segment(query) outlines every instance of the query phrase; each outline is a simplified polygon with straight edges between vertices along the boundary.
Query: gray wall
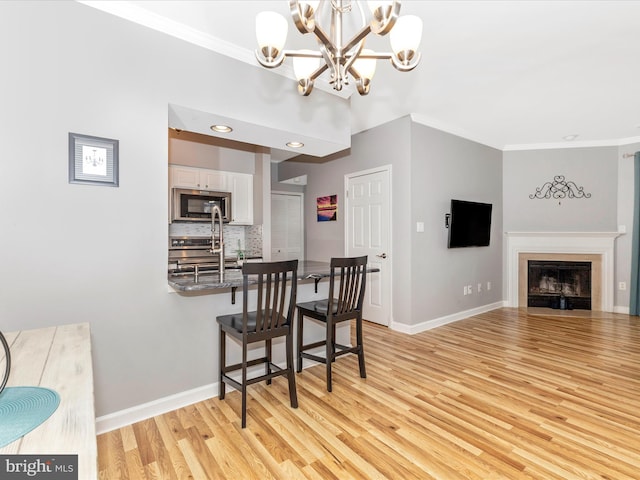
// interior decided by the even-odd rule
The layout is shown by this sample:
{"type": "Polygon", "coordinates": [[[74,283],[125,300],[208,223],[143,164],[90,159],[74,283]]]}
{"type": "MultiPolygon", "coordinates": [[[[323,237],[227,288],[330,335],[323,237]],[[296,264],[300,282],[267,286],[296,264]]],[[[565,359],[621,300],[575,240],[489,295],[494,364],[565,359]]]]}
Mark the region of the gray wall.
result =
{"type": "Polygon", "coordinates": [[[412,323],[422,322],[493,303],[502,300],[502,152],[498,150],[415,123],[412,126],[411,202],[412,221],[409,230],[411,241],[412,323]],[[455,199],[488,203],[493,204],[490,246],[447,249],[448,231],[445,227],[445,214],[450,212],[450,199],[455,199]],[[425,233],[416,233],[416,224],[419,220],[425,223],[425,233]],[[465,296],[462,289],[466,285],[472,285],[472,294],[465,296]],[[491,282],[491,290],[487,290],[487,282],[491,282]],[[478,283],[482,283],[482,290],[478,292],[478,283]]]}
{"type": "Polygon", "coordinates": [[[290,183],[286,183],[279,180],[279,171],[278,167],[279,163],[270,163],[271,191],[289,192],[302,193],[305,191],[305,185],[298,185],[290,183]]]}
{"type": "Polygon", "coordinates": [[[344,255],[344,217],[341,213],[344,191],[344,175],[388,164],[392,165],[392,195],[393,321],[405,325],[415,325],[501,300],[502,236],[502,156],[500,151],[412,122],[408,116],[353,136],[350,155],[321,165],[287,161],[279,165],[279,179],[308,174],[305,201],[306,252],[309,259],[326,260],[331,255],[344,255]],[[444,217],[452,197],[494,203],[491,247],[448,250],[444,217]],[[338,220],[334,222],[316,222],[315,197],[338,193],[338,220]],[[478,282],[492,281],[492,291],[463,296],[463,285],[474,284],[474,293],[478,282]],[[425,222],[425,233],[416,233],[416,221],[425,222]]]}
{"type": "Polygon", "coordinates": [[[576,148],[521,151],[504,151],[504,197],[505,201],[504,226],[506,231],[617,231],[617,190],[618,182],[617,147],[600,147],[598,148],[576,148]],[[542,187],[545,182],[552,181],[555,175],[564,175],[566,180],[575,182],[577,186],[584,187],[584,191],[591,194],[590,198],[568,198],[560,200],[546,199],[530,199],[529,195],[534,193],[537,187],[542,187]]]}
{"type": "Polygon", "coordinates": [[[624,154],[632,153],[639,149],[639,144],[620,147],[605,147],[548,149],[504,152],[504,231],[554,231],[579,232],[618,231],[618,226],[625,226],[628,233],[617,237],[615,245],[615,265],[614,306],[622,311],[629,306],[628,288],[630,279],[631,239],[633,200],[633,158],[623,158],[624,154]],[[559,200],[545,199],[530,199],[529,195],[535,193],[537,187],[542,187],[545,182],[552,181],[555,175],[563,175],[590,194],[591,198],[567,198],[559,200]],[[627,291],[619,290],[619,282],[627,282],[627,291]]]}
{"type": "MultiPolygon", "coordinates": [[[[4,252],[2,286],[0,290],[0,330],[11,331],[79,322],[91,323],[96,403],[96,415],[100,416],[215,382],[217,378],[215,315],[239,309],[230,303],[230,294],[184,296],[168,292],[166,277],[167,253],[168,105],[175,104],[293,131],[340,124],[332,107],[336,102],[344,118],[344,100],[318,90],[309,98],[299,97],[291,80],[211,52],[75,2],[0,2],[0,51],[3,73],[0,77],[0,89],[3,93],[0,136],[4,159],[0,162],[0,199],[4,207],[0,249],[4,252]],[[120,139],[120,188],[68,184],[68,132],[120,139]],[[249,85],[238,89],[238,74],[249,85]],[[311,111],[302,119],[297,115],[301,110],[311,111]],[[236,67],[237,75],[228,75],[229,68],[236,67]]],[[[259,190],[269,198],[269,167],[260,159],[255,173],[263,180],[259,190]]]]}

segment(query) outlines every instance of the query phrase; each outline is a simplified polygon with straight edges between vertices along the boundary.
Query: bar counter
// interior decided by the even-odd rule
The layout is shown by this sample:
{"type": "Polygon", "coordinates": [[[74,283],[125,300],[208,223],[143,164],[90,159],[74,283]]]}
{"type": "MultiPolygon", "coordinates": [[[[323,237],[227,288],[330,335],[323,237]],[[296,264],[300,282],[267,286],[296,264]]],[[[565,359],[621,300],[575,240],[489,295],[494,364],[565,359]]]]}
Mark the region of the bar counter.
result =
{"type": "MultiPolygon", "coordinates": [[[[196,283],[193,274],[181,276],[168,276],[168,284],[175,290],[181,292],[202,292],[211,291],[213,294],[215,290],[231,288],[234,292],[237,287],[242,288],[243,280],[241,269],[226,269],[222,280],[218,273],[208,273],[200,274],[196,283]]],[[[310,261],[303,261],[298,263],[297,278],[300,280],[313,279],[317,282],[323,278],[328,278],[330,275],[330,265],[328,262],[310,261]]],[[[378,272],[378,268],[367,267],[367,273],[378,272]]]]}

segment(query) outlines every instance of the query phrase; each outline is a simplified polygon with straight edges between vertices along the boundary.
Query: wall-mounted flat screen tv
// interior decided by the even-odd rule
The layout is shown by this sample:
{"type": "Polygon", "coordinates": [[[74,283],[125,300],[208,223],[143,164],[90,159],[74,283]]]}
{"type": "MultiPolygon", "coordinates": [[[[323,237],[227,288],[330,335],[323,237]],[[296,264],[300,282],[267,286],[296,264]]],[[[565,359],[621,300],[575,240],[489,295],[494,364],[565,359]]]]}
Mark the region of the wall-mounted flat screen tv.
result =
{"type": "Polygon", "coordinates": [[[459,200],[452,199],[449,222],[448,248],[474,247],[489,246],[490,240],[492,204],[459,200]]]}

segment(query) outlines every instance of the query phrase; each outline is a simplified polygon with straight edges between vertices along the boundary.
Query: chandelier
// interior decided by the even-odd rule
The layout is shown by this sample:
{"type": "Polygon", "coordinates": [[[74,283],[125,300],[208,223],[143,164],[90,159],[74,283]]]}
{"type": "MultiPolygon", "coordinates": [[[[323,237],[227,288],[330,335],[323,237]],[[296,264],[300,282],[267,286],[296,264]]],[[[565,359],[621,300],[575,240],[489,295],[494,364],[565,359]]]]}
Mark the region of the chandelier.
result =
{"type": "Polygon", "coordinates": [[[368,95],[377,59],[389,59],[396,69],[403,72],[412,70],[419,63],[420,54],[417,50],[422,35],[422,19],[413,15],[399,16],[401,2],[397,0],[390,1],[380,0],[367,2],[371,11],[370,19],[367,23],[361,1],[343,0],[289,0],[290,11],[295,25],[302,34],[313,33],[317,39],[320,50],[284,50],[288,27],[286,19],[278,13],[267,11],[259,13],[256,18],[256,34],[259,47],[255,53],[258,61],[263,67],[272,68],[280,66],[287,57],[292,57],[294,73],[297,79],[299,94],[306,96],[311,93],[315,79],[328,70],[330,74],[329,84],[338,92],[353,79],[359,95],[368,95]],[[372,33],[381,36],[390,33],[391,52],[378,53],[364,48],[366,36],[372,33]],[[348,41],[342,39],[347,20],[355,21],[358,29],[348,41]]]}

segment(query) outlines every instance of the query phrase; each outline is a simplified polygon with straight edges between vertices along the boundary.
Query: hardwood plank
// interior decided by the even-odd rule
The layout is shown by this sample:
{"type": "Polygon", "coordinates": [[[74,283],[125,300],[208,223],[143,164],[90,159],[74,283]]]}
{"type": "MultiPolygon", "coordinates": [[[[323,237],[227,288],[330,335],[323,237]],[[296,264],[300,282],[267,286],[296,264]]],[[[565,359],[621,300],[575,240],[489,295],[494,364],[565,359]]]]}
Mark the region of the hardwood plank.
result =
{"type": "Polygon", "coordinates": [[[155,424],[162,440],[162,444],[159,448],[166,450],[171,463],[172,468],[178,479],[188,479],[193,478],[191,471],[178,445],[178,441],[185,437],[180,433],[185,433],[178,428],[175,421],[175,417],[169,414],[154,418],[155,424]]]}
{"type": "Polygon", "coordinates": [[[263,463],[261,458],[251,449],[243,448],[245,441],[238,429],[231,423],[225,420],[224,417],[217,416],[212,413],[219,409],[211,408],[207,408],[208,402],[200,402],[196,406],[201,413],[204,420],[213,434],[213,438],[220,439],[225,443],[219,448],[231,450],[235,456],[241,456],[254,476],[263,480],[276,479],[263,463]]]}
{"type": "Polygon", "coordinates": [[[138,448],[135,436],[135,434],[131,425],[123,427],[119,430],[121,434],[122,440],[122,446],[125,451],[133,450],[138,448]]]}
{"type": "MultiPolygon", "coordinates": [[[[141,462],[140,456],[138,450],[138,449],[126,451],[127,471],[129,477],[125,476],[122,478],[128,478],[131,480],[147,480],[147,477],[145,473],[145,469],[141,462]]],[[[107,477],[108,478],[118,478],[117,476],[107,477]]]]}
{"type": "Polygon", "coordinates": [[[286,380],[277,378],[270,386],[260,383],[249,387],[247,429],[240,429],[240,393],[230,390],[224,401],[213,399],[155,418],[159,433],[149,436],[145,421],[99,437],[100,478],[117,478],[125,459],[130,479],[173,477],[162,469],[174,468],[177,479],[188,468],[194,479],[252,478],[277,479],[361,479],[366,478],[455,480],[460,479],[633,479],[640,470],[640,379],[637,368],[640,363],[640,317],[592,312],[587,316],[559,316],[503,308],[411,336],[394,332],[375,324],[365,324],[364,335],[368,379],[359,379],[356,356],[340,357],[334,364],[334,392],[326,392],[324,365],[310,366],[297,376],[299,409],[290,409],[286,380]],[[172,458],[178,448],[184,464],[158,460],[172,458]]]}

